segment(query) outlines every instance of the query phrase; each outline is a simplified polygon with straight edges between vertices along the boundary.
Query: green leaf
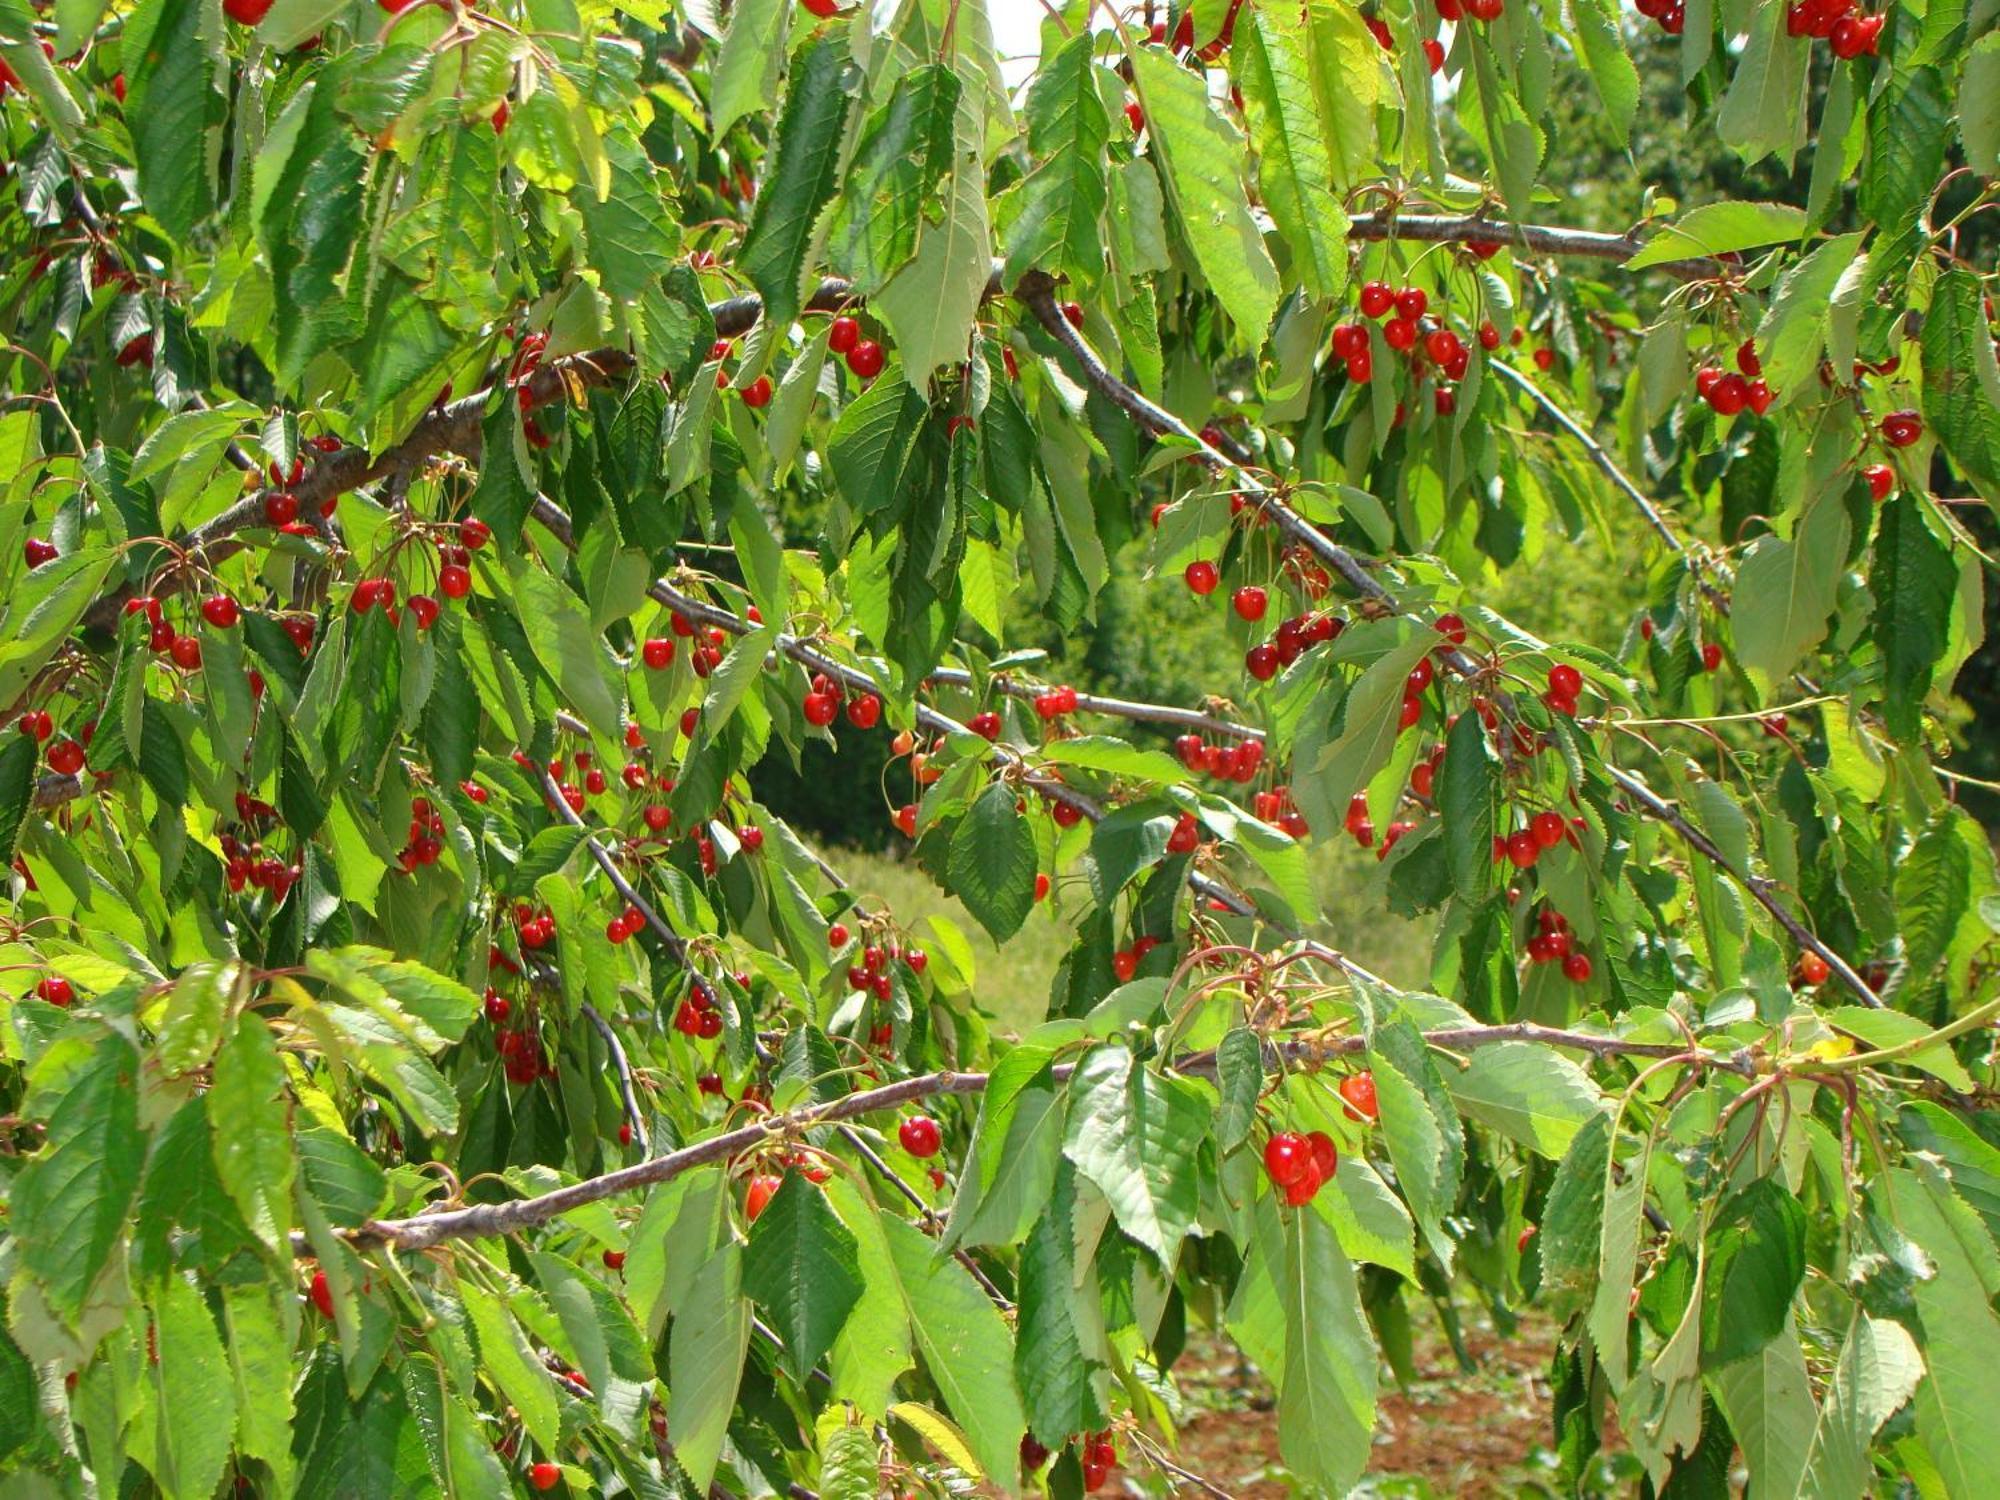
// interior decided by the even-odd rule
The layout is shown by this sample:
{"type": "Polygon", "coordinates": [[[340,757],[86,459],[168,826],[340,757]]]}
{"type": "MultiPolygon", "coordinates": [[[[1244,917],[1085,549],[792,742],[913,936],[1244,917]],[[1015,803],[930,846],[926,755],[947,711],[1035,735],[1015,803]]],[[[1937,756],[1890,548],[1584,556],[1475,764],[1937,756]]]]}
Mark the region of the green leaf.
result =
{"type": "Polygon", "coordinates": [[[1950,269],[1938,279],[1920,336],[1923,360],[1922,407],[1925,420],[1957,467],[1992,505],[2000,506],[2000,367],[1987,326],[1981,282],[1966,270],[1950,269]]]}
{"type": "MultiPolygon", "coordinates": [[[[1895,871],[1895,896],[1904,940],[1907,984],[1923,980],[1946,954],[1970,905],[1973,879],[1972,856],[1960,831],[1961,814],[1947,804],[1926,826],[1895,871]]],[[[1970,1082],[1952,1085],[1969,1091],[1970,1082]]],[[[1914,1066],[1926,1066],[1913,1059],[1914,1066]]]]}
{"type": "Polygon", "coordinates": [[[942,217],[922,223],[914,256],[873,299],[872,309],[889,329],[908,373],[917,380],[928,378],[938,367],[964,364],[968,343],[991,282],[994,254],[984,167],[986,79],[977,75],[969,82],[963,77],[953,127],[954,164],[944,193],[942,217]]]}
{"type": "Polygon", "coordinates": [[[1435,788],[1453,886],[1462,900],[1473,904],[1484,900],[1493,888],[1492,842],[1496,826],[1496,807],[1500,785],[1500,772],[1477,714],[1460,717],[1448,732],[1440,777],[1435,788]]]}
{"type": "Polygon", "coordinates": [[[1857,1310],[1844,1342],[1814,1430],[1799,1494],[1809,1500],[1834,1500],[1867,1493],[1874,1477],[1868,1449],[1876,1433],[1911,1398],[1924,1374],[1924,1361],[1911,1335],[1897,1322],[1871,1317],[1857,1310]]]}
{"type": "MultiPolygon", "coordinates": [[[[1857,1038],[1869,1048],[1887,1048],[1905,1044],[1928,1035],[1934,1028],[1921,1018],[1898,1011],[1851,1006],[1826,1011],[1824,1020],[1857,1038]]],[[[1942,1043],[1921,1049],[1902,1060],[1902,1065],[1933,1075],[1954,1090],[1970,1093],[1977,1085],[1947,1043],[1942,1043]]]]}
{"type": "Polygon", "coordinates": [[[1582,59],[1590,75],[1615,142],[1622,147],[1626,144],[1642,93],[1640,79],[1625,44],[1619,7],[1608,0],[1582,0],[1571,9],[1582,51],[1582,59]]]}
{"type": "Polygon", "coordinates": [[[1340,734],[1320,751],[1314,769],[1319,778],[1318,798],[1336,822],[1344,814],[1351,795],[1365,786],[1387,761],[1400,731],[1399,722],[1408,674],[1436,641],[1415,636],[1398,643],[1365,669],[1346,695],[1340,734]]]}
{"type": "Polygon", "coordinates": [[[1829,239],[1789,268],[1780,278],[1755,337],[1766,383],[1783,397],[1801,390],[1816,369],[1825,340],[1829,310],[1836,287],[1855,261],[1865,236],[1859,232],[1829,239]]]}
{"type": "Polygon", "coordinates": [[[1173,1266],[1180,1243],[1196,1221],[1195,1157],[1210,1125],[1210,1107],[1198,1085],[1155,1073],[1142,1065],[1122,1043],[1095,1049],[1079,1064],[1070,1081],[1071,1105],[1064,1154],[1105,1195],[1122,1230],[1156,1254],[1163,1267],[1173,1266]]]}
{"type": "Polygon", "coordinates": [[[831,261],[863,293],[875,291],[913,255],[918,231],[938,182],[950,165],[960,81],[949,68],[930,63],[912,69],[898,78],[887,102],[868,116],[845,176],[840,197],[827,218],[826,247],[831,261]]]}
{"type": "Polygon", "coordinates": [[[603,290],[616,300],[636,299],[668,268],[680,236],[663,208],[664,195],[653,166],[639,142],[626,130],[614,130],[604,140],[610,167],[610,192],[602,199],[581,185],[570,196],[584,224],[590,265],[599,272],[603,290]]]}
{"type": "Polygon", "coordinates": [[[1798,240],[1807,232],[1805,211],[1784,203],[1718,202],[1692,210],[1672,225],[1660,230],[1624,265],[1630,271],[1674,260],[1708,257],[1798,240]]]}
{"type": "Polygon", "coordinates": [[[1902,743],[1916,742],[1921,732],[1923,704],[1948,643],[1957,575],[1948,544],[1935,533],[1924,498],[1904,492],[1891,496],[1881,508],[1869,585],[1876,602],[1871,627],[1882,665],[1885,722],[1891,734],[1902,743]]]}
{"type": "Polygon", "coordinates": [[[1548,1157],[1561,1158],[1578,1131],[1605,1108],[1602,1093],[1578,1065],[1549,1047],[1522,1042],[1505,1042],[1473,1051],[1465,1068],[1447,1077],[1450,1091],[1465,1115],[1548,1157]]]}
{"type": "Polygon", "coordinates": [[[11,863],[37,789],[38,746],[32,739],[16,734],[0,747],[0,863],[11,863]]]}
{"type": "Polygon", "coordinates": [[[1014,1473],[1025,1419],[1012,1374],[1015,1341],[1005,1322],[979,1286],[954,1258],[936,1255],[933,1242],[917,1228],[891,1214],[878,1216],[909,1322],[931,1378],[943,1395],[950,1412],[964,1430],[974,1455],[990,1474],[1014,1473]]]}
{"type": "Polygon", "coordinates": [[[290,1476],[293,1406],[291,1348],[269,1284],[245,1283],[223,1287],[220,1298],[237,1413],[237,1443],[244,1454],[268,1465],[282,1484],[290,1476]]]}
{"type": "Polygon", "coordinates": [[[1725,1366],[1709,1375],[1709,1387],[1735,1436],[1749,1470],[1751,1491],[1760,1495],[1797,1495],[1817,1414],[1798,1331],[1789,1318],[1778,1336],[1757,1355],[1725,1366]]]}
{"type": "Polygon", "coordinates": [[[1248,204],[1243,185],[1244,144],[1238,132],[1213,109],[1201,78],[1174,61],[1163,49],[1141,48],[1133,56],[1134,78],[1163,181],[1190,246],[1208,284],[1235,325],[1237,342],[1250,347],[1261,345],[1280,296],[1278,278],[1248,204]]]}
{"type": "Polygon", "coordinates": [[[1317,1492],[1331,1495],[1347,1493],[1368,1463],[1375,1417],[1377,1354],[1362,1311],[1354,1271],[1329,1224],[1317,1213],[1301,1210],[1288,1213],[1285,1262],[1279,1284],[1285,1320],[1285,1366],[1279,1394],[1279,1446],[1286,1465],[1317,1492]]]}
{"type": "Polygon", "coordinates": [[[877,1444],[866,1426],[848,1424],[843,1413],[830,1408],[821,1418],[819,1429],[817,1491],[823,1500],[873,1500],[878,1492],[879,1465],[877,1444]]]}
{"type": "Polygon", "coordinates": [[[1109,195],[1105,156],[1110,127],[1093,62],[1094,36],[1083,31],[1044,60],[1027,94],[1028,150],[1038,163],[1018,188],[1016,214],[1009,234],[1003,282],[1012,286],[1030,268],[1071,276],[1087,291],[1102,275],[1105,252],[1100,228],[1109,195]]]}
{"type": "Polygon", "coordinates": [[[1808,500],[1791,541],[1768,535],[1754,540],[1739,566],[1731,619],[1738,656],[1767,695],[1780,687],[1803,656],[1823,639],[1845,569],[1850,530],[1847,511],[1837,491],[1821,490],[1808,500]]]}
{"type": "Polygon", "coordinates": [[[508,560],[522,625],[535,658],[556,685],[563,698],[606,741],[617,741],[623,729],[618,696],[612,691],[613,663],[601,637],[593,629],[585,605],[570,589],[523,554],[510,554],[508,560]]]}
{"type": "Polygon", "coordinates": [[[1091,1387],[1091,1369],[1076,1328],[1077,1280],[1072,1222],[1073,1193],[1066,1188],[1047,1201],[1047,1212],[1036,1221],[1021,1249],[1017,1276],[1018,1326],[1015,1372],[1025,1403],[1029,1428],[1045,1446],[1055,1449],[1069,1434],[1089,1428],[1098,1411],[1091,1387]]]}
{"type": "Polygon", "coordinates": [[[987,787],[962,818],[952,836],[949,864],[951,890],[997,942],[1004,942],[1019,930],[1033,906],[1037,858],[1033,831],[1016,807],[1016,792],[997,781],[987,787]]]}
{"type": "Polygon", "coordinates": [[[844,409],[827,441],[826,458],[839,492],[859,514],[898,509],[911,456],[931,414],[924,397],[908,383],[886,372],[844,409]]]}
{"type": "Polygon", "coordinates": [[[476,1338],[481,1373],[517,1412],[527,1433],[540,1448],[552,1449],[557,1441],[559,1414],[553,1384],[507,1306],[482,1288],[462,1279],[456,1286],[476,1338]]]}
{"type": "Polygon", "coordinates": [[[137,1120],[139,1059],[125,1039],[106,1033],[96,1042],[88,1057],[62,1080],[62,1091],[48,1117],[41,1150],[20,1170],[11,1190],[10,1226],[18,1241],[22,1265],[38,1279],[51,1309],[74,1325],[95,1282],[124,1235],[131,1200],[139,1182],[144,1146],[137,1120]]]}
{"type": "MultiPolygon", "coordinates": [[[[802,55],[792,77],[765,176],[739,256],[739,264],[763,298],[767,317],[778,327],[796,317],[800,304],[800,285],[816,219],[835,191],[849,100],[842,83],[847,47],[829,36],[814,42],[802,55]]],[[[790,11],[790,0],[756,0],[755,13],[790,11]]],[[[737,26],[741,26],[745,10],[737,11],[737,26]]]]}
{"type": "Polygon", "coordinates": [[[2000,1322],[1990,1305],[1995,1288],[1995,1249],[1976,1214],[1931,1173],[1899,1169],[1883,1174],[1879,1188],[1885,1199],[1893,1198],[1896,1227],[1928,1257],[1930,1274],[1916,1279],[1912,1287],[1926,1368],[1914,1397],[1916,1427],[1952,1496],[1993,1494],[2000,1483],[2000,1429],[1991,1419],[1990,1394],[1993,1363],[2000,1358],[2000,1322]]]}
{"type": "Polygon", "coordinates": [[[879,1421],[890,1405],[895,1380],[912,1365],[911,1334],[902,1296],[876,1208],[845,1178],[836,1176],[825,1185],[828,1199],[855,1238],[863,1290],[834,1345],[829,1362],[834,1397],[853,1403],[865,1416],[879,1421]]]}
{"type": "Polygon", "coordinates": [[[157,1361],[150,1366],[161,1418],[155,1426],[158,1445],[153,1473],[168,1500],[204,1500],[215,1493],[228,1461],[236,1422],[235,1392],[220,1336],[203,1292],[185,1277],[177,1274],[166,1277],[153,1294],[151,1345],[157,1361]]]}
{"type": "Polygon", "coordinates": [[[1334,184],[1344,193],[1374,172],[1377,159],[1376,107],[1390,101],[1377,42],[1367,30],[1358,9],[1339,0],[1305,0],[1306,47],[1317,112],[1330,153],[1334,184]]]}
{"type": "Polygon", "coordinates": [[[1950,108],[1938,70],[1922,66],[1906,72],[1897,68],[1885,89],[1869,100],[1866,112],[1868,152],[1861,171],[1857,206],[1862,216],[1894,235],[1912,228],[1941,176],[1949,137],[1950,108]]]}
{"type": "Polygon", "coordinates": [[[1256,1117],[1256,1109],[1265,1081],[1262,1043],[1257,1033],[1247,1026],[1234,1026],[1216,1049],[1216,1083],[1221,1099],[1215,1130],[1217,1148],[1226,1154],[1247,1139],[1256,1117]]]}
{"type": "MultiPolygon", "coordinates": [[[[786,58],[786,31],[794,7],[790,0],[740,0],[731,7],[729,25],[716,60],[710,91],[710,136],[718,142],[738,119],[765,110],[776,93],[786,58]]],[[[837,148],[840,134],[836,129],[827,143],[829,149],[837,148]]],[[[834,43],[829,39],[815,44],[818,49],[832,50],[834,43]]]]}
{"type": "Polygon", "coordinates": [[[1292,254],[1292,268],[1309,296],[1330,302],[1346,291],[1348,218],[1336,188],[1331,156],[1320,126],[1307,43],[1308,22],[1283,5],[1253,10],[1236,42],[1235,73],[1240,78],[1258,161],[1257,175],[1262,198],[1292,254]]]}
{"type": "Polygon", "coordinates": [[[1377,1092],[1382,1137],[1396,1171],[1396,1180],[1432,1250],[1449,1270],[1455,1255],[1455,1247],[1443,1224],[1455,1204],[1464,1166],[1464,1138],[1458,1117],[1420,1033],[1409,1021],[1400,1020],[1375,1030],[1369,1058],[1377,1092]]]}
{"type": "Polygon", "coordinates": [[[1715,121],[1716,135],[1749,165],[1773,154],[1788,163],[1797,147],[1802,121],[1804,92],[1811,56],[1811,41],[1787,36],[1781,7],[1760,7],[1751,14],[1748,39],[1736,60],[1732,77],[1715,121]]]}
{"type": "Polygon", "coordinates": [[[126,63],[127,100],[121,116],[132,131],[140,193],[148,210],[170,236],[181,240],[216,207],[223,122],[227,115],[229,70],[224,53],[224,22],[219,10],[196,0],[145,0],[128,20],[120,52],[126,63]]]}
{"type": "Polygon", "coordinates": [[[294,1166],[289,1117],[290,1105],[284,1069],[265,1020],[252,1010],[243,1012],[216,1057],[209,1107],[221,1125],[214,1138],[215,1165],[221,1180],[242,1213],[245,1223],[274,1253],[286,1251],[291,1224],[290,1203],[294,1166]]]}
{"type": "Polygon", "coordinates": [[[1975,174],[1985,177],[2000,175],[2000,32],[1989,32],[1974,41],[1966,56],[1958,94],[1960,132],[1968,164],[1975,174]]]}
{"type": "Polygon", "coordinates": [[[109,548],[86,548],[48,561],[12,581],[0,603],[0,702],[12,704],[76,626],[101,589],[115,556],[109,548]]]}
{"type": "Polygon", "coordinates": [[[817,1187],[798,1173],[789,1173],[751,1229],[743,1263],[743,1290],[763,1308],[783,1340],[782,1357],[798,1384],[805,1385],[809,1373],[832,1346],[861,1293],[855,1237],[840,1222],[817,1187]]]}
{"type": "Polygon", "coordinates": [[[696,1273],[685,1305],[675,1318],[669,1340],[668,1421],[677,1459],[699,1492],[706,1490],[713,1477],[736,1397],[751,1330],[751,1309],[741,1285],[742,1250],[736,1239],[726,1238],[696,1273]]]}
{"type": "Polygon", "coordinates": [[[1704,1361],[1722,1365],[1756,1354],[1789,1325],[1793,1297],[1805,1275],[1805,1213],[1798,1200],[1773,1178],[1759,1178],[1726,1201],[1708,1230],[1709,1256],[1703,1285],[1702,1344],[1704,1361]]]}
{"type": "Polygon", "coordinates": [[[627,1310],[604,1283],[551,1254],[536,1252],[530,1256],[536,1278],[555,1312],[581,1370],[594,1391],[607,1391],[613,1381],[643,1382],[655,1377],[647,1345],[627,1310]]]}

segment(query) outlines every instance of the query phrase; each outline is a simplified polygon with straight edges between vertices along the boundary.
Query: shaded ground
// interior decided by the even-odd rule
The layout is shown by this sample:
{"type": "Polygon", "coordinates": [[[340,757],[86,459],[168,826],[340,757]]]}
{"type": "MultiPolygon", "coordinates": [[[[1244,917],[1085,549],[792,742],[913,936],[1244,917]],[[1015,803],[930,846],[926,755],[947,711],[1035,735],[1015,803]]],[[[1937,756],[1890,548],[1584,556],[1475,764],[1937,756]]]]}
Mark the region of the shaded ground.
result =
{"type": "MultiPolygon", "coordinates": [[[[1419,1326],[1414,1361],[1419,1378],[1407,1393],[1389,1387],[1383,1394],[1373,1459],[1361,1493],[1402,1497],[1495,1497],[1554,1493],[1536,1452],[1549,1444],[1549,1393],[1544,1376],[1554,1347],[1553,1329],[1539,1322],[1526,1322],[1511,1339],[1500,1340],[1487,1330],[1469,1330],[1467,1342],[1480,1368],[1468,1376],[1433,1327],[1419,1326]]],[[[1233,1348],[1219,1340],[1193,1347],[1176,1371],[1193,1412],[1182,1430],[1178,1461],[1241,1500],[1288,1500],[1295,1492],[1274,1473],[1278,1453],[1277,1422],[1268,1385],[1238,1366],[1233,1348]]]]}

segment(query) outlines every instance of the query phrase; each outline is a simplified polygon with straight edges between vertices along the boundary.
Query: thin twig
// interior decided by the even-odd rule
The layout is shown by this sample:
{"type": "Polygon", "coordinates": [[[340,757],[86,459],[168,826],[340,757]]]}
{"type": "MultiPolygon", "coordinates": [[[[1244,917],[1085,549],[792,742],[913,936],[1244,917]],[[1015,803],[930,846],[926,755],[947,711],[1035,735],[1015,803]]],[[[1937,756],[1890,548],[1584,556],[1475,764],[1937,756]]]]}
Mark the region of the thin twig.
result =
{"type": "Polygon", "coordinates": [[[648,1143],[649,1135],[644,1116],[637,1099],[631,1066],[623,1045],[609,1022],[588,1001],[581,1005],[581,1013],[597,1030],[610,1051],[618,1077],[621,1096],[634,1141],[644,1145],[648,1143]]]}

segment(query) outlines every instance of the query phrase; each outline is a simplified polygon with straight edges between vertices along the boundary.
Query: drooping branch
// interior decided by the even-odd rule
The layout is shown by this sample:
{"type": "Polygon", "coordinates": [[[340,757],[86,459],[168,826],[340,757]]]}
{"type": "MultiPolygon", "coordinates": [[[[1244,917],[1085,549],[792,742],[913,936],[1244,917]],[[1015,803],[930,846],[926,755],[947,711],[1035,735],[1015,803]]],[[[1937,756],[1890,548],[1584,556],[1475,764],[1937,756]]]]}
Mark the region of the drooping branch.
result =
{"type": "MultiPolygon", "coordinates": [[[[498,1236],[536,1227],[575,1209],[661,1183],[699,1167],[725,1162],[777,1140],[932,1097],[982,1093],[989,1074],[944,1071],[924,1074],[760,1120],[657,1157],[530,1198],[434,1211],[408,1218],[372,1221],[349,1235],[359,1247],[381,1246],[412,1253],[455,1239],[498,1236]]],[[[1428,1044],[1454,1053],[1505,1042],[1525,1042],[1583,1052],[1599,1059],[1683,1060],[1690,1066],[1754,1077],[1757,1061],[1745,1054],[1706,1051],[1679,1043],[1642,1042],[1522,1022],[1502,1025],[1442,1028],[1424,1033],[1428,1044]]],[[[1274,1042],[1267,1049],[1267,1066],[1314,1065],[1367,1050],[1367,1037],[1355,1034],[1274,1042]]],[[[1175,1070],[1189,1076],[1211,1076],[1216,1064],[1212,1052],[1180,1059],[1175,1070]]],[[[1065,1063],[1050,1070],[1056,1082],[1067,1081],[1074,1067],[1065,1063]]]]}
{"type": "MultiPolygon", "coordinates": [[[[1508,244],[1542,256],[1626,261],[1643,249],[1647,241],[1634,234],[1612,234],[1570,228],[1490,220],[1477,216],[1381,213],[1352,221],[1349,238],[1371,241],[1401,240],[1428,243],[1459,243],[1475,246],[1508,244]]],[[[1715,275],[1719,262],[1707,259],[1681,259],[1657,263],[1653,268],[1687,280],[1715,275]]]]}

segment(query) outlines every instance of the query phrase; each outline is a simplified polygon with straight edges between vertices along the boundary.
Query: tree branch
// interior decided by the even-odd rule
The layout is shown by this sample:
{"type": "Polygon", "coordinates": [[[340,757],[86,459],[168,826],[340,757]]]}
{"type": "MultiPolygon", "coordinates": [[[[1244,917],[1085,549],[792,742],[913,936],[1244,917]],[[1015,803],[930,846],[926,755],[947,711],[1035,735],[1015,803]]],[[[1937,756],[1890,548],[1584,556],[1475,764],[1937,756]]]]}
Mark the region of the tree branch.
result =
{"type": "MultiPolygon", "coordinates": [[[[410,1218],[372,1221],[349,1234],[356,1244],[416,1252],[455,1239],[501,1235],[533,1227],[581,1207],[671,1179],[698,1167],[723,1162],[774,1140],[932,1097],[974,1094],[986,1089],[988,1073],[943,1071],[921,1075],[767,1118],[655,1158],[530,1198],[430,1212],[410,1218]]],[[[1755,1063],[1746,1055],[1705,1052],[1682,1043],[1647,1043],[1523,1022],[1502,1025],[1443,1028],[1424,1033],[1428,1044],[1455,1052],[1517,1040],[1584,1052],[1598,1058],[1685,1059],[1688,1065],[1754,1077],[1755,1063]]],[[[1266,1060],[1310,1066],[1367,1050],[1368,1038],[1356,1034],[1327,1038],[1307,1038],[1271,1043],[1266,1060]]],[[[1214,1053],[1204,1052],[1180,1060],[1174,1071],[1189,1076],[1210,1076],[1216,1067],[1214,1053]]],[[[1050,1071],[1057,1082],[1067,1081],[1075,1065],[1059,1064],[1050,1071]]]]}

